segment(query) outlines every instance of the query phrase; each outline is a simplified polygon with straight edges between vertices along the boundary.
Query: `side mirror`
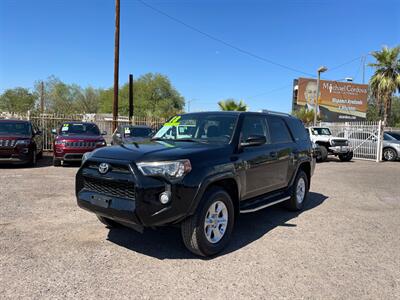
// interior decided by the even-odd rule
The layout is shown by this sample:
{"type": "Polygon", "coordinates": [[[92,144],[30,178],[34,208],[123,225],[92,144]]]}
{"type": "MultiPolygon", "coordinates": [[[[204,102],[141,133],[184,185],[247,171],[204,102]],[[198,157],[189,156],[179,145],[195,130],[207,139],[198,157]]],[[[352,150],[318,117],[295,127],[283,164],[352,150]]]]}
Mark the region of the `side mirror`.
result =
{"type": "Polygon", "coordinates": [[[246,141],[241,143],[241,145],[242,147],[257,146],[265,144],[267,141],[265,136],[257,135],[252,135],[254,136],[249,136],[246,140],[246,141]]]}
{"type": "Polygon", "coordinates": [[[52,129],[51,132],[52,134],[56,135],[57,134],[57,130],[56,129],[52,129]]]}
{"type": "Polygon", "coordinates": [[[102,135],[107,135],[107,132],[106,131],[102,131],[101,134],[102,135]]]}

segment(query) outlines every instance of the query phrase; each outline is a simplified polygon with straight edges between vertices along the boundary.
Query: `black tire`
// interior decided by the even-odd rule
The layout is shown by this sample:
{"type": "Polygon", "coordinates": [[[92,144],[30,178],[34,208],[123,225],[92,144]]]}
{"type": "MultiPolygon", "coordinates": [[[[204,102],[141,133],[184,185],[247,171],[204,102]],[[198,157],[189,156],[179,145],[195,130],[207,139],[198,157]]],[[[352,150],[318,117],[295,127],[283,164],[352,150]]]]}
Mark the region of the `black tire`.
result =
{"type": "Polygon", "coordinates": [[[53,157],[53,165],[54,167],[58,167],[61,166],[61,160],[57,159],[53,157]]]}
{"type": "Polygon", "coordinates": [[[122,226],[118,223],[112,220],[102,216],[96,215],[99,221],[105,225],[109,228],[121,227],[122,226]]]}
{"type": "Polygon", "coordinates": [[[326,147],[324,146],[319,146],[319,150],[320,154],[316,157],[317,162],[322,162],[327,160],[328,155],[328,151],[326,147]]]}
{"type": "Polygon", "coordinates": [[[303,170],[299,170],[296,176],[296,178],[293,185],[292,190],[291,198],[286,202],[286,207],[290,210],[294,211],[298,211],[302,209],[304,205],[308,198],[309,190],[309,182],[308,178],[306,174],[303,170]],[[297,193],[299,184],[300,185],[304,186],[303,187],[304,194],[302,198],[298,197],[298,193],[297,193]],[[304,183],[299,183],[302,181],[304,183]]]}
{"type": "Polygon", "coordinates": [[[388,161],[395,161],[397,158],[397,154],[395,150],[391,148],[386,148],[384,149],[383,150],[383,160],[388,161]]]}
{"type": "Polygon", "coordinates": [[[338,155],[340,160],[344,162],[346,162],[351,161],[351,160],[353,157],[353,151],[351,151],[349,152],[344,154],[340,154],[338,155]]]}
{"type": "Polygon", "coordinates": [[[29,163],[27,164],[31,167],[35,167],[37,163],[37,154],[36,149],[32,151],[29,163]]]}
{"type": "MultiPolygon", "coordinates": [[[[181,231],[184,244],[194,254],[202,256],[212,256],[222,251],[228,244],[233,230],[235,213],[233,203],[231,197],[224,189],[217,187],[213,187],[206,191],[194,215],[191,216],[181,223],[181,231]],[[221,239],[213,243],[209,241],[206,235],[205,223],[208,212],[216,202],[221,202],[225,205],[224,210],[227,215],[227,223],[223,234],[222,235],[221,239]]],[[[215,229],[220,232],[222,228],[220,223],[216,223],[214,228],[210,224],[212,235],[215,229]]],[[[219,215],[214,215],[214,217],[218,217],[219,215]]]]}

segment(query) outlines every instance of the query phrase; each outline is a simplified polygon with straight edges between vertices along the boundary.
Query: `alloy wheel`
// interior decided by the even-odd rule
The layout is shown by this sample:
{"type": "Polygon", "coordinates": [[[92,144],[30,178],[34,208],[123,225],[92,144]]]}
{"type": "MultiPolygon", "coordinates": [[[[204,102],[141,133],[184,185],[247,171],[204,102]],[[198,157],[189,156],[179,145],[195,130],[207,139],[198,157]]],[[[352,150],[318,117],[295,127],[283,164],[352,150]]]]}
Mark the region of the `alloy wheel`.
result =
{"type": "Polygon", "coordinates": [[[226,231],[228,223],[228,210],[225,204],[221,201],[217,201],[212,203],[207,212],[205,217],[204,224],[204,229],[205,235],[208,241],[213,244],[218,243],[223,237],[226,231]]]}
{"type": "Polygon", "coordinates": [[[296,199],[299,204],[303,202],[306,190],[306,186],[304,178],[300,177],[298,180],[296,190],[296,199]]]}

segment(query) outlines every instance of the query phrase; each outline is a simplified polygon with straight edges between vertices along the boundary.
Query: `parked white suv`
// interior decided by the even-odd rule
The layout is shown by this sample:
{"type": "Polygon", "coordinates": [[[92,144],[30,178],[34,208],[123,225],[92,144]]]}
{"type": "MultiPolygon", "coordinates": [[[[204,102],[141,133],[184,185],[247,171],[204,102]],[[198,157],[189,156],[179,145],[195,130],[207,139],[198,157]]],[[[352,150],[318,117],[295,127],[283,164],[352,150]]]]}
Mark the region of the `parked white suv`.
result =
{"type": "Polygon", "coordinates": [[[341,161],[350,161],[353,157],[353,152],[348,140],[345,138],[337,137],[333,136],[329,128],[325,127],[309,127],[307,129],[309,133],[311,141],[315,144],[318,145],[319,151],[317,151],[317,161],[325,161],[329,155],[338,156],[341,161]]]}

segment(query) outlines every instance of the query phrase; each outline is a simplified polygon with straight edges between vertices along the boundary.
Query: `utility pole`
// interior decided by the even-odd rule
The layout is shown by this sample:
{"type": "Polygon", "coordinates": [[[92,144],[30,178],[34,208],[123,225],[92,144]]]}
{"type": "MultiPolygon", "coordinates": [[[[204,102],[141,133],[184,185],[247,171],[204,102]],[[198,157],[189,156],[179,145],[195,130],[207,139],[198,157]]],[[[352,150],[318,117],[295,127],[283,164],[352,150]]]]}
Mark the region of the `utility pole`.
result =
{"type": "Polygon", "coordinates": [[[132,123],[133,117],[133,109],[134,111],[133,102],[133,75],[131,74],[129,74],[129,122],[132,123]]]}
{"type": "Polygon", "coordinates": [[[113,130],[114,132],[118,125],[118,103],[119,81],[119,50],[120,28],[120,0],[115,0],[115,37],[114,60],[114,86],[113,109],[113,130]]]}
{"type": "Polygon", "coordinates": [[[44,82],[42,81],[40,85],[40,108],[42,115],[44,112],[44,82]]]}

